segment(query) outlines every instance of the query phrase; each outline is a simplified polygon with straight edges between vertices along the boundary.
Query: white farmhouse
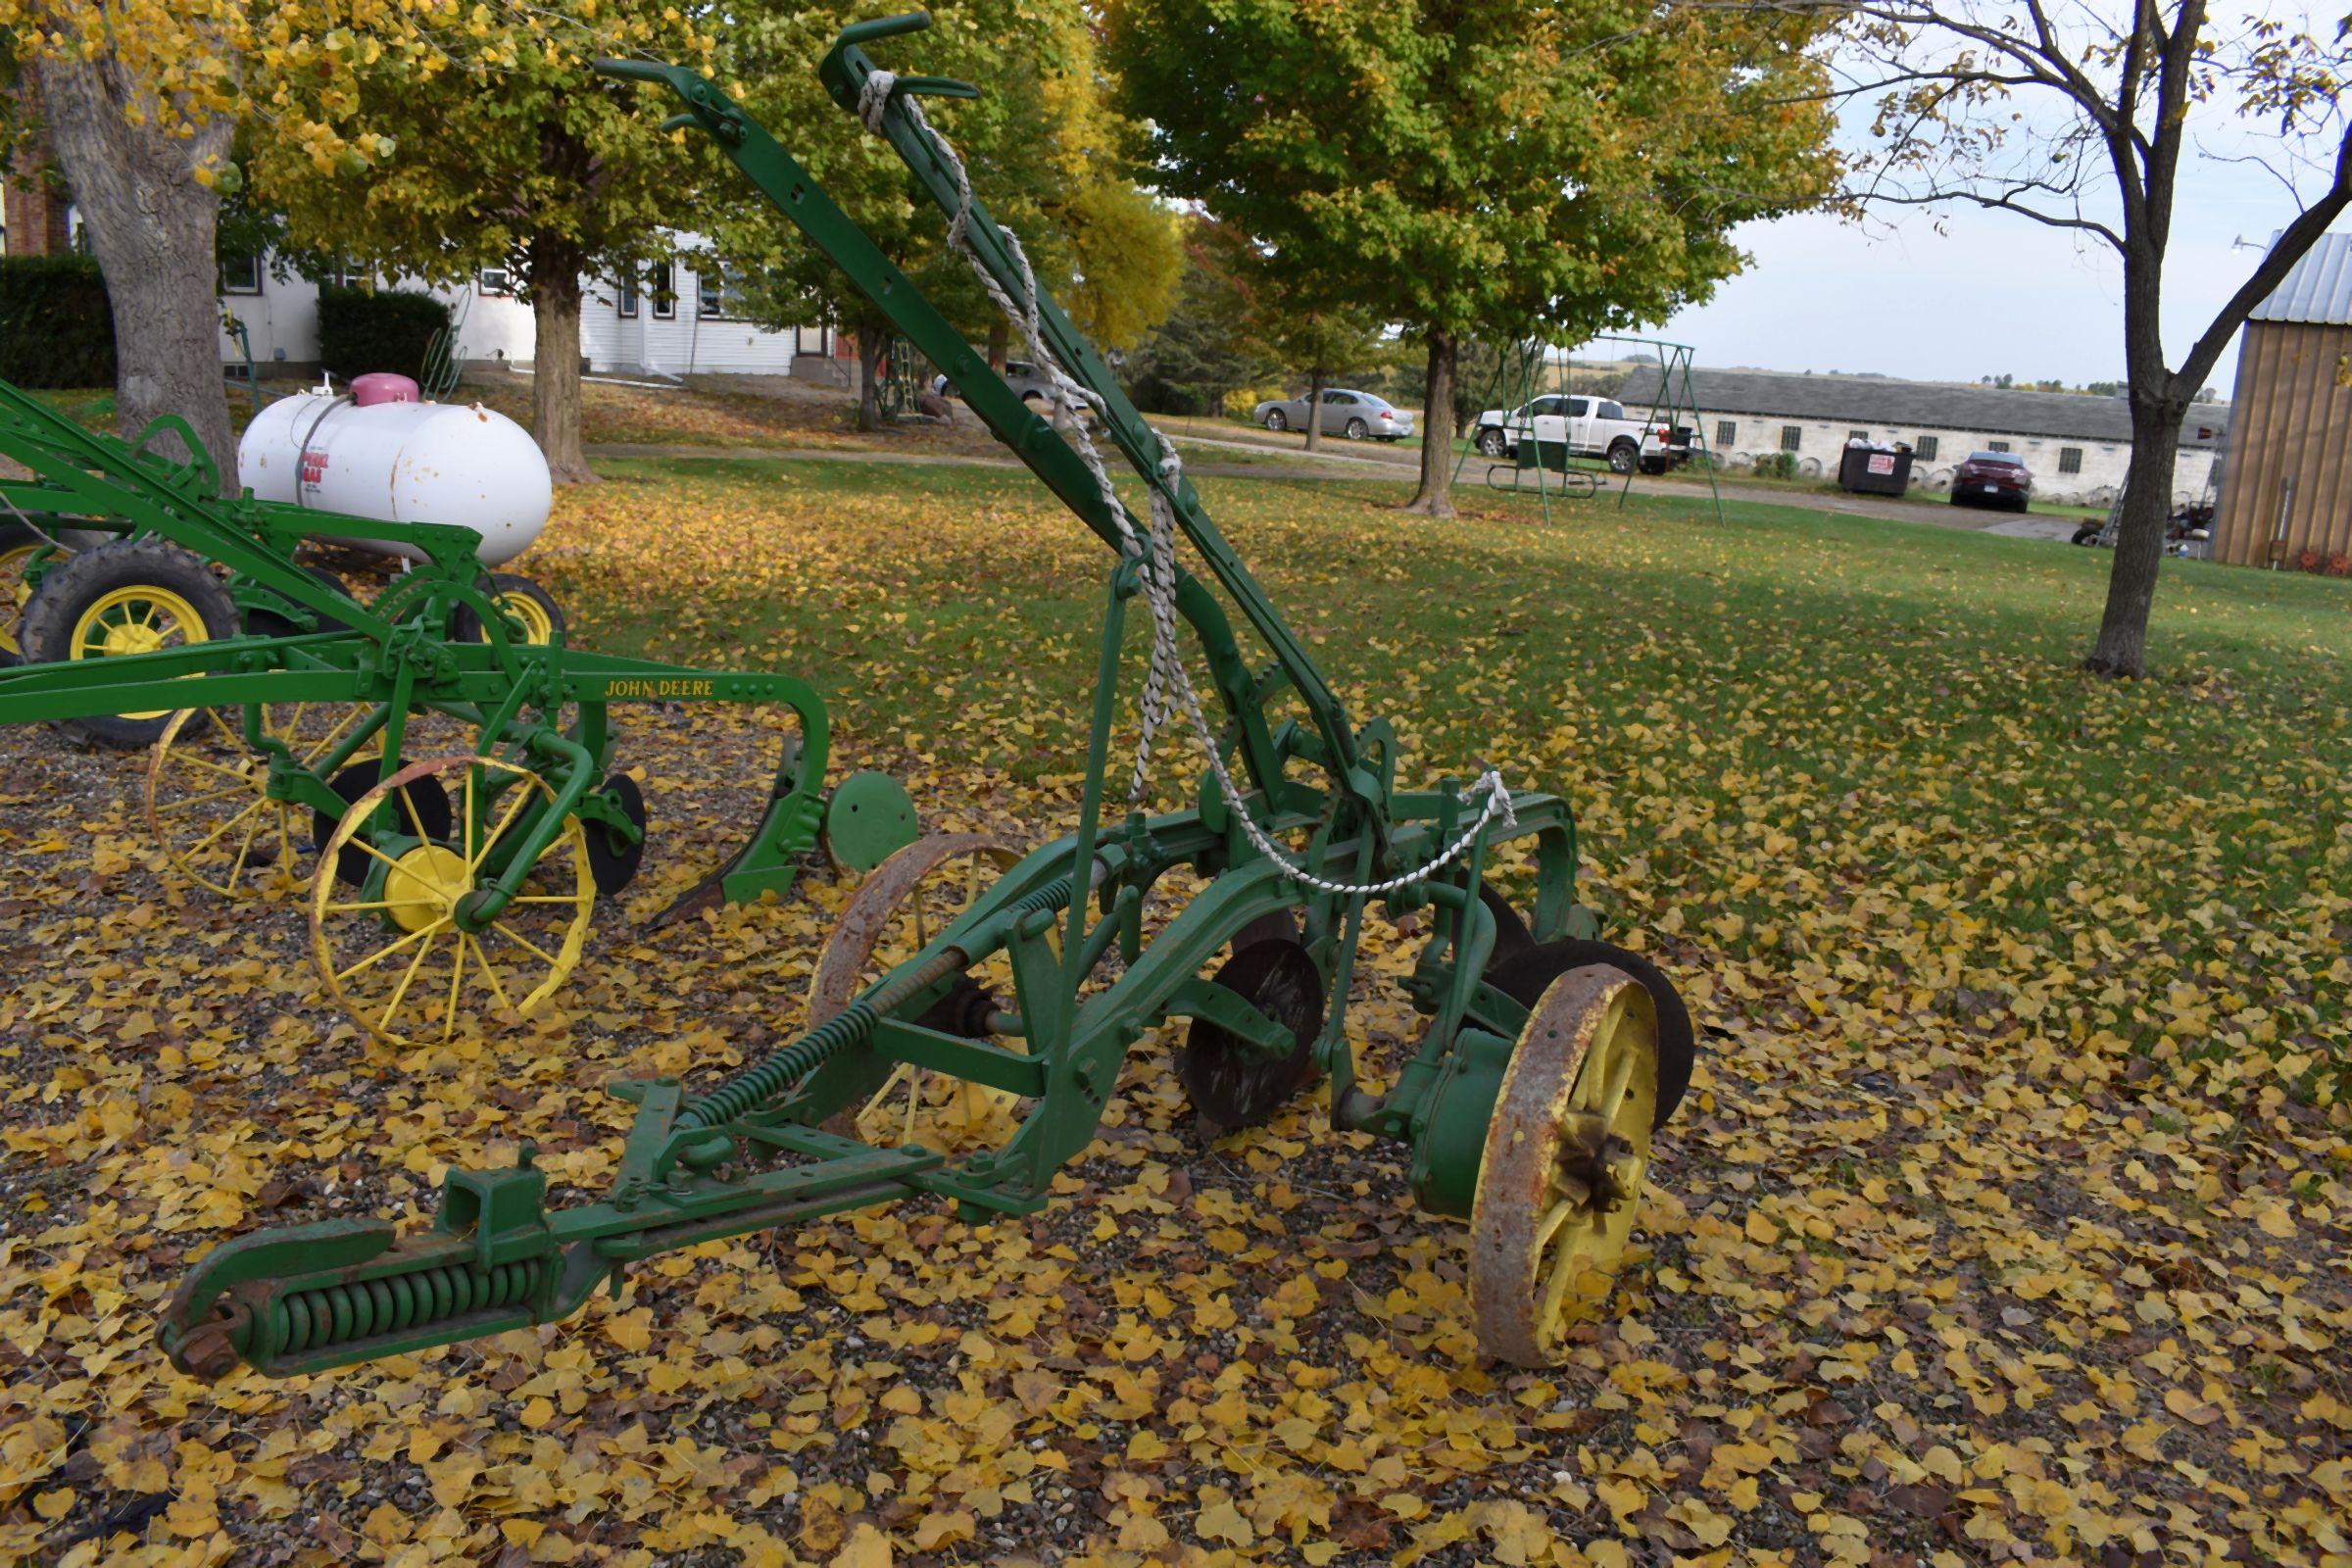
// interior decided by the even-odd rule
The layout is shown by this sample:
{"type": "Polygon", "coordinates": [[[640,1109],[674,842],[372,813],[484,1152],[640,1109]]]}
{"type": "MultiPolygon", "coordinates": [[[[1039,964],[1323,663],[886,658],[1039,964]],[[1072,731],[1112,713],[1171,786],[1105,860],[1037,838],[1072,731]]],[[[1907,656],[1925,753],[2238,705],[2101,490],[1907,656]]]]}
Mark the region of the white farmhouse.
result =
{"type": "MultiPolygon", "coordinates": [[[[768,332],[734,315],[735,292],[715,263],[700,270],[679,262],[630,284],[585,278],[580,341],[590,373],[671,378],[700,373],[782,374],[846,386],[855,382],[855,345],[824,324],[768,332]]],[[[253,257],[223,264],[221,308],[245,328],[243,344],[223,326],[223,363],[240,368],[248,352],[260,374],[311,374],[320,368],[318,320],[318,283],[291,271],[279,278],[264,257],[253,257]]],[[[427,289],[450,306],[461,358],[469,364],[530,368],[535,362],[535,326],[531,309],[515,296],[514,281],[504,269],[486,269],[465,283],[427,289]]]]}
{"type": "MultiPolygon", "coordinates": [[[[2131,456],[2130,409],[2124,399],[1852,375],[1693,368],[1691,376],[1701,437],[1719,462],[1733,468],[1750,468],[1767,454],[1789,452],[1804,476],[1835,476],[1842,450],[1853,439],[1913,449],[1912,488],[1948,493],[1953,467],[1973,450],[2002,451],[2021,458],[2033,475],[2036,498],[2057,503],[2104,505],[2120,494],[2131,456]]],[[[2177,502],[2189,502],[2205,495],[2226,438],[2229,405],[2194,405],[2183,424],[2174,483],[2177,502]]],[[[1657,396],[1659,371],[1654,368],[1635,370],[1617,394],[1630,415],[1647,414],[1657,396]]]]}

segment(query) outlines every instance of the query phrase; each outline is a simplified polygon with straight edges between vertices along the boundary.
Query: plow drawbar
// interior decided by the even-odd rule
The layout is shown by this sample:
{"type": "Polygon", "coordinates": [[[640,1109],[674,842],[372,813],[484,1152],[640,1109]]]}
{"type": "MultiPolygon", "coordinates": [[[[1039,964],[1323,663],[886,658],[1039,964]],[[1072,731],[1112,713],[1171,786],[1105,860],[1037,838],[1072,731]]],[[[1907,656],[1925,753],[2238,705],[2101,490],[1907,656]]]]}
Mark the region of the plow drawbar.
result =
{"type": "Polygon", "coordinates": [[[969,85],[882,71],[861,45],[927,26],[921,14],[851,25],[820,64],[828,93],[893,146],[950,218],[950,232],[1057,390],[1051,409],[1033,412],[771,136],[711,83],[684,68],[608,61],[608,74],[662,85],[684,105],[673,124],[699,129],[950,378],[1000,439],[1111,550],[1077,831],[1025,853],[982,833],[919,841],[896,853],[860,883],[819,959],[806,1032],[694,1094],[670,1078],[615,1085],[637,1107],[615,1183],[600,1201],[551,1208],[527,1149],[509,1169],[450,1173],[433,1228],[403,1240],[373,1221],[306,1226],[230,1241],[199,1262],[169,1309],[162,1346],[186,1372],[297,1374],[564,1317],[625,1263],[663,1250],[914,1195],[949,1200],[964,1219],[1033,1212],[1092,1139],[1137,1041],[1182,1019],[1174,1067],[1206,1134],[1252,1125],[1320,1084],[1332,1125],[1402,1144],[1416,1201],[1470,1222],[1469,1311],[1487,1352],[1523,1365],[1554,1364],[1608,1298],[1635,1223],[1652,1140],[1689,1084],[1693,1053],[1690,1016],[1665,976],[1642,955],[1599,940],[1597,914],[1575,900],[1576,824],[1559,796],[1506,787],[1495,772],[1412,790],[1396,785],[1397,740],[1386,718],[1353,722],[1302,645],[1210,519],[1171,449],[1139,415],[973,193],[969,175],[915,100],[976,95],[969,85]],[[1428,931],[1404,986],[1427,1028],[1375,1093],[1360,1083],[1347,1020],[1363,924],[1374,907],[1428,931]],[[1154,731],[1188,722],[1207,763],[1184,810],[1139,808],[1154,731]],[[1131,771],[1111,755],[1128,614],[1152,618],[1152,658],[1137,690],[1145,739],[1131,771]],[[1149,515],[1132,513],[1109,481],[1096,430],[1139,479],[1149,515]],[[1519,855],[1515,900],[1486,873],[1506,843],[1519,855]],[[1228,605],[1272,662],[1245,661],[1228,605]],[[1124,811],[1108,799],[1114,770],[1129,787],[1124,811]],[[1189,894],[1164,879],[1181,870],[1201,880],[1189,894]]]}

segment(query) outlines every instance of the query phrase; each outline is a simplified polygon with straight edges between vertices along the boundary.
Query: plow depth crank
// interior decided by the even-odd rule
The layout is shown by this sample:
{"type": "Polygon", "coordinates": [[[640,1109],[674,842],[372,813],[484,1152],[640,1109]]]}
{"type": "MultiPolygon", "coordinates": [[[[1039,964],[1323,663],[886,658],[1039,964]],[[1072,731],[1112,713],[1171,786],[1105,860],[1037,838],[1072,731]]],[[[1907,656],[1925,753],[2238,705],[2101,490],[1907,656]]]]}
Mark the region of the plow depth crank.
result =
{"type": "MultiPolygon", "coordinates": [[[[1396,787],[1395,735],[1383,718],[1353,723],[1281,615],[1215,527],[1174,459],[973,196],[965,170],[920,113],[917,95],[975,97],[964,83],[881,72],[858,46],[928,25],[921,14],[850,26],[819,68],[829,95],[888,140],[951,218],[951,234],[1059,390],[1053,419],[1031,410],[782,148],[715,86],[684,68],[608,61],[608,74],[665,85],[739,170],[956,383],[988,425],[1115,554],[1104,587],[1100,662],[1077,832],[1024,854],[982,834],[911,844],[865,879],[820,962],[806,1031],[720,1082],[698,1090],[669,1078],[614,1086],[637,1109],[613,1186],[600,1201],[550,1208],[527,1147],[512,1168],[450,1172],[434,1226],[403,1238],[383,1221],[331,1221],[250,1235],[218,1247],[182,1284],[160,1333],[173,1362],[207,1379],[242,1365],[295,1374],[561,1319],[630,1262],[673,1249],[917,1195],[951,1200],[965,1218],[1030,1213],[1047,1203],[1054,1175],[1091,1143],[1130,1049],[1150,1029],[1186,1019],[1177,1071],[1203,1120],[1225,1129],[1256,1121],[1323,1079],[1333,1125],[1403,1144],[1417,1201],[1471,1224],[1470,1304],[1484,1348],[1514,1363],[1551,1364],[1607,1296],[1636,1216],[1653,1134],[1680,1101],[1692,1066],[1691,1024],[1672,987],[1645,959],[1596,941],[1597,917],[1575,902],[1576,835],[1566,802],[1484,777],[1472,789],[1396,787]],[[1147,745],[1163,719],[1185,719],[1210,748],[1193,808],[1160,815],[1106,808],[1106,791],[1128,771],[1110,753],[1128,614],[1152,617],[1152,656],[1138,686],[1147,745]],[[1405,983],[1427,1030],[1380,1095],[1359,1084],[1346,1015],[1365,919],[1373,906],[1429,930],[1405,983]],[[1148,518],[1123,507],[1074,405],[1082,403],[1151,496],[1148,518]],[[1534,872],[1524,914],[1486,879],[1493,850],[1516,840],[1534,872]],[[1201,885],[1146,937],[1146,903],[1185,870],[1201,885]],[[1244,661],[1227,604],[1273,659],[1262,672],[1244,661]],[[1287,692],[1304,717],[1275,721],[1273,702],[1287,692]],[[1175,561],[1180,536],[1206,575],[1175,561]]],[[[636,674],[599,667],[591,691],[636,674]]]]}

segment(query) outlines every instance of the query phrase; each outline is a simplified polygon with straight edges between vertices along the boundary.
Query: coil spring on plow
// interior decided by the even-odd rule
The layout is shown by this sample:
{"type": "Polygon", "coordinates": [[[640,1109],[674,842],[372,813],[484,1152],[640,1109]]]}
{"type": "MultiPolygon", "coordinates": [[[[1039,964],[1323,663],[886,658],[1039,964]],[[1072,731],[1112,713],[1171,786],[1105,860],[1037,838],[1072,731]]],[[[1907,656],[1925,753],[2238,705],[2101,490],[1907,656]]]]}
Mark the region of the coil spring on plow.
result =
{"type": "Polygon", "coordinates": [[[528,1259],[485,1269],[475,1264],[453,1264],[353,1284],[312,1288],[272,1299],[269,1304],[270,1337],[281,1352],[292,1353],[337,1346],[384,1334],[397,1333],[477,1311],[519,1304],[535,1298],[547,1260],[528,1259]]]}

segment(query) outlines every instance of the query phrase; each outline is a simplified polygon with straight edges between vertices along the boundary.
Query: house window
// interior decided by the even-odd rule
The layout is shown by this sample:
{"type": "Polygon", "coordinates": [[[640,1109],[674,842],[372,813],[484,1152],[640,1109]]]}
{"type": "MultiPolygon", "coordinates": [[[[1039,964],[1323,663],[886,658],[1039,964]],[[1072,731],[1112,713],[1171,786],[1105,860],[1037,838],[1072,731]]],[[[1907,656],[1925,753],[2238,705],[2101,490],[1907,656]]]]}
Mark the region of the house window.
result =
{"type": "Polygon", "coordinates": [[[501,266],[481,269],[477,275],[477,289],[482,296],[506,296],[514,294],[514,279],[509,269],[501,266]]]}
{"type": "Polygon", "coordinates": [[[1936,459],[1938,450],[1938,438],[1931,435],[1923,435],[1918,438],[1914,450],[1916,460],[1923,462],[1932,462],[1936,459]]]}
{"type": "Polygon", "coordinates": [[[1849,429],[1847,438],[1849,442],[1858,441],[1868,444],[1871,440],[1870,432],[1865,429],[1849,429]]]}
{"type": "Polygon", "coordinates": [[[2062,447],[2059,456],[2058,471],[2062,474],[2078,474],[2082,471],[2082,449],[2074,447],[2062,447]]]}
{"type": "Polygon", "coordinates": [[[638,318],[641,307],[640,289],[637,278],[632,274],[620,279],[617,286],[616,305],[617,314],[620,318],[631,319],[638,318]]]}
{"type": "Polygon", "coordinates": [[[664,264],[656,270],[654,287],[652,291],[652,314],[655,319],[675,319],[677,301],[674,285],[675,271],[674,264],[664,264]]]}
{"type": "Polygon", "coordinates": [[[1801,425],[1784,425],[1781,430],[1780,449],[1787,452],[1795,452],[1801,449],[1801,425]]]}
{"type": "Polygon", "coordinates": [[[2008,441],[1994,440],[1988,441],[1986,450],[1996,453],[2010,453],[2013,449],[2008,441]]]}
{"type": "Polygon", "coordinates": [[[257,295],[262,292],[261,256],[257,253],[223,257],[220,263],[220,291],[228,294],[257,295]]]}
{"type": "Polygon", "coordinates": [[[1727,450],[1735,446],[1737,439],[1737,425],[1735,421],[1721,420],[1716,424],[1716,447],[1727,450]]]}
{"type": "Polygon", "coordinates": [[[739,275],[733,269],[720,265],[710,272],[698,274],[698,315],[706,318],[724,319],[734,318],[744,300],[739,275]]]}

